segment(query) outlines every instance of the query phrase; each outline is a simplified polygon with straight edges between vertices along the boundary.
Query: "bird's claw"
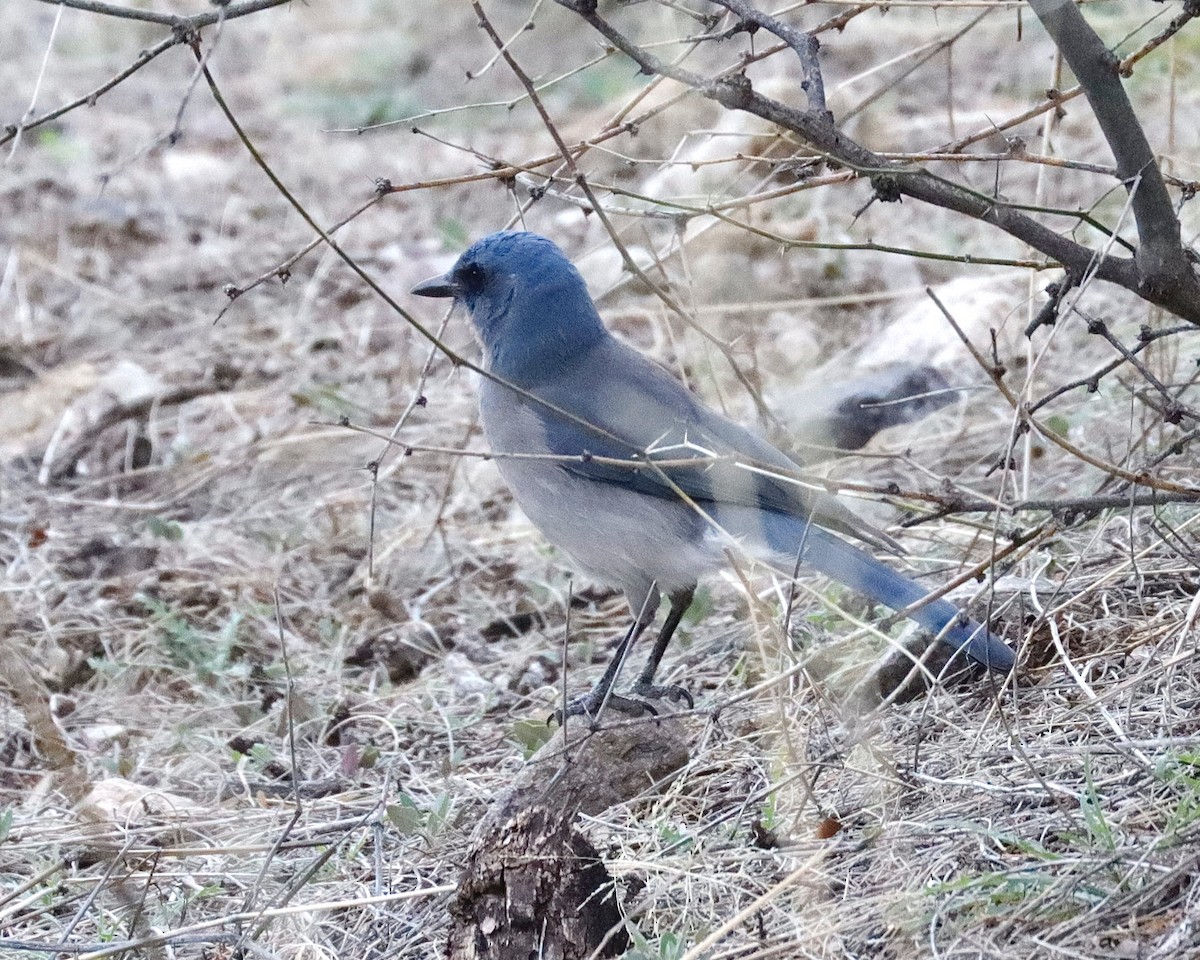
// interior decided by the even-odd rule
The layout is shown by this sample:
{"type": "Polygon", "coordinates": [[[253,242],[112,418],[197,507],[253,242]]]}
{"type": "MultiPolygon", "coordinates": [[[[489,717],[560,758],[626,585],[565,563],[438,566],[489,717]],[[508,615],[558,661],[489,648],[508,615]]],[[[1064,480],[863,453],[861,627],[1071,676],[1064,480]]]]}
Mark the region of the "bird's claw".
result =
{"type": "Polygon", "coordinates": [[[676,702],[683,702],[687,704],[688,709],[694,709],[694,700],[688,690],[681,686],[675,685],[656,685],[649,683],[639,682],[634,686],[632,691],[636,696],[645,700],[656,700],[667,699],[676,702]]]}
{"type": "MultiPolygon", "coordinates": [[[[677,685],[656,685],[648,683],[637,683],[632,690],[634,697],[628,697],[611,694],[606,699],[594,691],[571,702],[566,709],[566,717],[586,716],[593,730],[598,727],[598,719],[602,708],[610,708],[629,717],[650,716],[657,717],[660,711],[647,701],[667,699],[678,703],[686,703],[688,709],[694,709],[694,697],[684,688],[677,685]]],[[[564,717],[563,711],[559,708],[547,717],[546,724],[558,723],[561,727],[564,717]]]]}
{"type": "MultiPolygon", "coordinates": [[[[603,695],[597,696],[594,691],[569,703],[566,709],[566,717],[582,716],[588,718],[590,726],[595,730],[598,726],[598,719],[602,708],[611,709],[631,717],[637,717],[645,715],[657,716],[658,712],[654,707],[642,700],[611,694],[606,699],[603,695]]],[[[547,719],[547,726],[556,721],[561,727],[564,717],[564,711],[558,708],[547,719]]]]}

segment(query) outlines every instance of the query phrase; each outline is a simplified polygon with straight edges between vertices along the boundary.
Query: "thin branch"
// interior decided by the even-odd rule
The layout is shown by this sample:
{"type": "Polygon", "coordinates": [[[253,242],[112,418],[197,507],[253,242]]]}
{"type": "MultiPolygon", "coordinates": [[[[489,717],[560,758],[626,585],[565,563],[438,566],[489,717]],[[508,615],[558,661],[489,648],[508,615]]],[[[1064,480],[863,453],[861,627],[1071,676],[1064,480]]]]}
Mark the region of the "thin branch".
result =
{"type": "Polygon", "coordinates": [[[39,0],[44,3],[71,8],[102,15],[163,25],[182,31],[196,30],[216,23],[220,20],[230,20],[287,3],[292,0],[247,0],[241,3],[213,4],[219,8],[215,11],[188,17],[154,12],[107,3],[100,0],[39,0]]]}
{"type": "Polygon", "coordinates": [[[109,91],[164,52],[181,43],[177,37],[170,35],[154,46],[140,52],[137,59],[129,66],[93,90],[73,100],[34,119],[6,126],[0,136],[0,146],[25,132],[51,121],[79,107],[94,105],[100,96],[109,91]]]}
{"type": "MultiPolygon", "coordinates": [[[[848,493],[871,494],[896,504],[924,503],[935,508],[932,513],[905,521],[899,525],[907,527],[942,517],[973,513],[994,513],[1008,515],[1030,512],[1047,512],[1057,516],[1090,513],[1132,506],[1151,507],[1179,503],[1200,503],[1200,489],[1181,488],[1174,490],[1153,489],[1145,493],[1098,494],[1063,498],[1029,498],[1011,502],[976,497],[970,498],[943,490],[899,489],[894,483],[881,486],[832,479],[799,471],[773,470],[771,475],[804,489],[824,491],[833,495],[848,493]]],[[[460,447],[409,444],[393,436],[344,420],[335,425],[355,433],[378,438],[401,449],[404,456],[424,454],[483,460],[508,460],[565,464],[588,463],[634,471],[647,469],[646,461],[586,454],[579,455],[537,454],[493,450],[476,450],[460,447]]],[[[683,459],[657,459],[652,462],[657,468],[675,470],[703,470],[715,464],[727,463],[750,464],[724,456],[715,455],[683,459]]],[[[317,425],[330,426],[335,424],[313,422],[317,425]]],[[[1181,441],[1194,439],[1189,433],[1181,441]]]]}
{"type": "MultiPolygon", "coordinates": [[[[1110,373],[1127,362],[1128,357],[1120,356],[1110,361],[1090,374],[1059,386],[1028,406],[1027,410],[1031,415],[1060,396],[1084,386],[1090,394],[1098,391],[1101,380],[1110,373]]],[[[1157,331],[1144,328],[1140,331],[1137,345],[1132,348],[1127,348],[1129,353],[1136,355],[1148,347],[1151,343],[1163,338],[1183,333],[1196,332],[1193,326],[1180,326],[1157,331]]]]}
{"type": "Polygon", "coordinates": [[[47,67],[62,18],[62,8],[60,8],[55,17],[46,46],[31,97],[29,106],[23,115],[20,123],[16,126],[13,134],[15,139],[9,154],[10,160],[19,145],[21,132],[25,127],[26,120],[32,115],[44,80],[47,67]]]}
{"type": "MultiPolygon", "coordinates": [[[[1134,507],[1157,507],[1172,504],[1200,504],[1200,492],[1174,492],[1152,491],[1140,494],[1121,493],[1059,498],[1030,498],[1003,505],[998,512],[1005,514],[1016,514],[1030,512],[1047,512],[1070,523],[1077,516],[1090,517],[1104,510],[1134,507]]],[[[899,526],[910,527],[932,519],[967,513],[989,513],[998,511],[995,504],[985,500],[949,500],[946,505],[931,515],[904,521],[899,526]]]]}
{"type": "MultiPolygon", "coordinates": [[[[879,86],[874,92],[862,99],[840,117],[842,123],[863,112],[872,104],[897,88],[902,81],[920,69],[933,58],[944,52],[949,53],[954,49],[954,45],[987,17],[995,11],[995,7],[985,9],[953,35],[929,43],[923,51],[919,48],[912,53],[913,58],[907,67],[897,74],[888,77],[888,82],[879,86]]],[[[888,61],[872,68],[887,66],[888,61]]]]}
{"type": "Polygon", "coordinates": [[[927,288],[926,293],[933,301],[974,359],[992,379],[999,393],[1012,408],[1025,428],[1032,429],[1045,440],[1077,459],[1098,469],[1112,478],[1122,480],[1132,485],[1175,494],[1200,495],[1200,486],[1177,483],[1151,475],[1147,467],[1135,471],[1110,463],[1083,450],[1035,418],[1029,411],[1028,407],[1003,380],[1004,370],[991,363],[968,338],[961,326],[931,289],[927,288]]]}
{"type": "MultiPolygon", "coordinates": [[[[277,278],[284,284],[290,277],[291,268],[324,241],[319,235],[284,260],[252,280],[240,285],[229,283],[224,286],[223,291],[229,302],[219,311],[213,321],[213,325],[217,324],[237,299],[272,278],[277,278]]],[[[374,196],[327,229],[331,236],[348,223],[379,202],[392,188],[390,184],[381,180],[376,186],[376,192],[374,196]]]]}
{"type": "Polygon", "coordinates": [[[1072,309],[1086,321],[1088,333],[1102,337],[1120,354],[1122,358],[1136,368],[1143,378],[1148,383],[1164,398],[1166,405],[1160,410],[1166,422],[1176,424],[1185,418],[1194,421],[1200,421],[1200,413],[1180,401],[1136,355],[1136,351],[1125,347],[1111,332],[1106,323],[1085,313],[1079,306],[1075,305],[1072,309]]]}
{"type": "Polygon", "coordinates": [[[1030,5],[1077,78],[1115,158],[1118,175],[1132,195],[1132,208],[1141,244],[1135,256],[1139,274],[1139,291],[1176,292],[1193,300],[1200,300],[1200,280],[1185,256],[1181,241],[1180,227],[1172,201],[1147,138],[1126,93],[1119,74],[1120,62],[1092,29],[1077,8],[1068,0],[1030,0],[1030,5]]]}
{"type": "Polygon", "coordinates": [[[802,31],[771,15],[758,10],[745,0],[712,0],[717,4],[739,17],[744,23],[763,28],[787,44],[796,54],[800,61],[803,75],[801,86],[806,92],[809,111],[815,114],[824,115],[828,123],[833,124],[833,116],[827,109],[823,81],[818,58],[819,42],[813,34],[802,31]]]}
{"type": "Polygon", "coordinates": [[[131,65],[89,92],[32,120],[7,125],[0,134],[0,146],[28,131],[42,125],[84,105],[93,106],[102,95],[115,87],[167,50],[186,42],[191,32],[220,21],[233,19],[286,3],[291,0],[249,0],[245,3],[222,6],[220,10],[191,17],[182,17],[120,7],[105,3],[93,3],[86,0],[40,0],[40,2],[111,16],[161,24],[172,27],[172,33],[153,46],[142,51],[131,65]]]}
{"type": "Polygon", "coordinates": [[[1144,284],[1135,260],[1097,252],[1050,229],[1030,217],[959,186],[931,176],[927,171],[894,164],[853,140],[827,122],[824,116],[792,107],[754,91],[750,79],[742,74],[709,77],[663,62],[629,39],[598,14],[596,0],[555,0],[560,5],[576,13],[613,45],[635,61],[644,73],[668,76],[729,109],[747,112],[793,132],[826,155],[855,168],[883,171],[871,177],[879,198],[892,201],[908,196],[986,222],[1059,262],[1069,270],[1113,282],[1200,326],[1200,298],[1180,283],[1168,289],[1144,284]]]}

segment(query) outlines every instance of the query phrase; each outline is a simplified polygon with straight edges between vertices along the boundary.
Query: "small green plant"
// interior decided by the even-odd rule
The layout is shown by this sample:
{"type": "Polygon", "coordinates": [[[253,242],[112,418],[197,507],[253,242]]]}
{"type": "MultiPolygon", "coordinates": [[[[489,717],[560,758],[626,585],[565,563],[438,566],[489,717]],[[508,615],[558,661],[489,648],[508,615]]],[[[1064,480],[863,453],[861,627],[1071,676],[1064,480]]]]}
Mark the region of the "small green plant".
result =
{"type": "Polygon", "coordinates": [[[442,792],[431,806],[423,808],[407,793],[401,793],[395,803],[388,804],[385,809],[385,815],[389,823],[403,836],[419,836],[428,843],[432,843],[452,821],[454,804],[452,796],[447,792],[442,792]]]}
{"type": "Polygon", "coordinates": [[[424,815],[413,799],[406,794],[402,793],[396,802],[386,806],[385,815],[393,827],[403,836],[410,836],[418,834],[425,822],[424,815]]]}
{"type": "Polygon", "coordinates": [[[540,720],[519,720],[512,724],[509,731],[510,738],[522,749],[523,757],[527,760],[551,738],[553,732],[546,723],[540,720]]]}
{"type": "Polygon", "coordinates": [[[664,822],[658,830],[660,843],[665,848],[670,848],[675,851],[690,849],[694,844],[694,839],[674,824],[669,822],[664,822]]]}
{"type": "Polygon", "coordinates": [[[1085,782],[1085,790],[1080,799],[1080,810],[1091,846],[1099,848],[1107,852],[1112,852],[1117,848],[1119,840],[1117,833],[1105,815],[1106,803],[1105,798],[1098,793],[1092,774],[1091,763],[1085,760],[1084,772],[1085,782]]]}
{"type": "Polygon", "coordinates": [[[373,745],[367,745],[362,750],[358,759],[358,765],[359,769],[371,769],[375,767],[381,758],[382,754],[379,748],[373,745]]]}
{"type": "Polygon", "coordinates": [[[63,164],[78,162],[87,157],[88,149],[86,141],[68,135],[61,130],[49,126],[38,129],[35,134],[39,150],[45,153],[47,157],[63,164]]]}
{"type": "Polygon", "coordinates": [[[359,412],[359,408],[351,401],[343,395],[339,387],[333,384],[321,384],[291,393],[291,400],[298,407],[310,408],[325,416],[336,418],[351,416],[359,412]]]}
{"type": "Polygon", "coordinates": [[[703,621],[712,613],[715,608],[716,604],[712,590],[702,585],[696,589],[692,604],[684,614],[683,622],[694,626],[703,621]]]}
{"type": "Polygon", "coordinates": [[[455,218],[443,217],[437,222],[437,227],[444,249],[451,251],[459,251],[469,245],[471,239],[469,230],[463,222],[455,218]]]}
{"type": "Polygon", "coordinates": [[[179,523],[152,514],[146,521],[147,528],[152,535],[158,538],[173,542],[177,542],[183,539],[184,531],[179,523]]]}
{"type": "MultiPolygon", "coordinates": [[[[977,875],[957,877],[951,880],[928,885],[924,890],[928,895],[953,898],[957,912],[985,916],[1003,914],[1015,904],[1023,903],[1053,887],[1057,879],[1051,874],[1033,870],[1023,871],[997,871],[977,875]]],[[[1063,916],[1070,915],[1075,910],[1064,908],[1063,916]]]]}
{"type": "Polygon", "coordinates": [[[252,762],[252,766],[261,773],[276,761],[276,756],[273,750],[266,744],[261,741],[252,745],[248,757],[252,762]]]}
{"type": "Polygon", "coordinates": [[[1070,424],[1066,417],[1057,414],[1051,416],[1046,419],[1045,424],[1048,429],[1060,437],[1068,437],[1070,429],[1070,424]]]}
{"type": "Polygon", "coordinates": [[[688,939],[672,931],[663,932],[658,938],[657,943],[652,943],[631,923],[627,923],[626,927],[632,946],[623,956],[625,960],[677,960],[685,954],[688,939]]]}
{"type": "Polygon", "coordinates": [[[1173,794],[1171,807],[1164,828],[1164,833],[1172,838],[1189,829],[1200,819],[1200,754],[1192,751],[1187,751],[1177,754],[1169,754],[1160,759],[1156,771],[1156,776],[1173,794]]]}
{"type": "Polygon", "coordinates": [[[763,829],[768,832],[774,832],[779,825],[778,812],[778,794],[773,791],[764,800],[760,808],[759,821],[763,829]]]}
{"type": "Polygon", "coordinates": [[[240,668],[235,666],[242,648],[239,637],[242,615],[234,611],[215,635],[199,628],[171,606],[153,597],[142,595],[140,600],[158,629],[164,650],[173,665],[193,670],[201,681],[210,685],[218,678],[240,668]]]}

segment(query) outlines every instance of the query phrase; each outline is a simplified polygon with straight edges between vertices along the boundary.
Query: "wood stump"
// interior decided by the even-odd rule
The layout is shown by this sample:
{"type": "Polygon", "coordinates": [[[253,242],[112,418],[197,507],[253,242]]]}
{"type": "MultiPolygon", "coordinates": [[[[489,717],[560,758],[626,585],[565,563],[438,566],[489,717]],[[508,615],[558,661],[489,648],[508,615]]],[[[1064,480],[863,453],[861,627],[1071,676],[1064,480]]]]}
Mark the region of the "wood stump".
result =
{"type": "Polygon", "coordinates": [[[578,721],[569,724],[567,742],[561,730],[529,760],[510,788],[498,797],[477,829],[450,911],[452,922],[447,952],[450,960],[581,960],[590,956],[615,957],[629,947],[615,884],[594,846],[573,826],[579,813],[594,815],[616,804],[662,789],[688,761],[686,726],[680,718],[666,717],[617,724],[594,732],[578,721]]]}

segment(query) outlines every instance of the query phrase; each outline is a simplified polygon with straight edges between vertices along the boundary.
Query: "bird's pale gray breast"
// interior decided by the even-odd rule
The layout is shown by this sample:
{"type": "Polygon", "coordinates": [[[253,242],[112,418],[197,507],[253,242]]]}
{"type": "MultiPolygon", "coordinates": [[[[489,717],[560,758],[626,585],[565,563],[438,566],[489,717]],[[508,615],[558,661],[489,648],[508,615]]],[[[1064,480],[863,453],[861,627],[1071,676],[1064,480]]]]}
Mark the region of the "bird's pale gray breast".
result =
{"type": "Polygon", "coordinates": [[[530,402],[503,385],[485,380],[480,393],[481,419],[490,446],[518,505],[546,538],[566,552],[589,574],[632,595],[649,588],[648,579],[656,581],[660,590],[669,592],[692,585],[700,577],[719,567],[724,558],[709,539],[693,535],[698,519],[687,505],[646,495],[614,483],[591,480],[565,469],[565,461],[551,456],[543,420],[530,402]]]}

